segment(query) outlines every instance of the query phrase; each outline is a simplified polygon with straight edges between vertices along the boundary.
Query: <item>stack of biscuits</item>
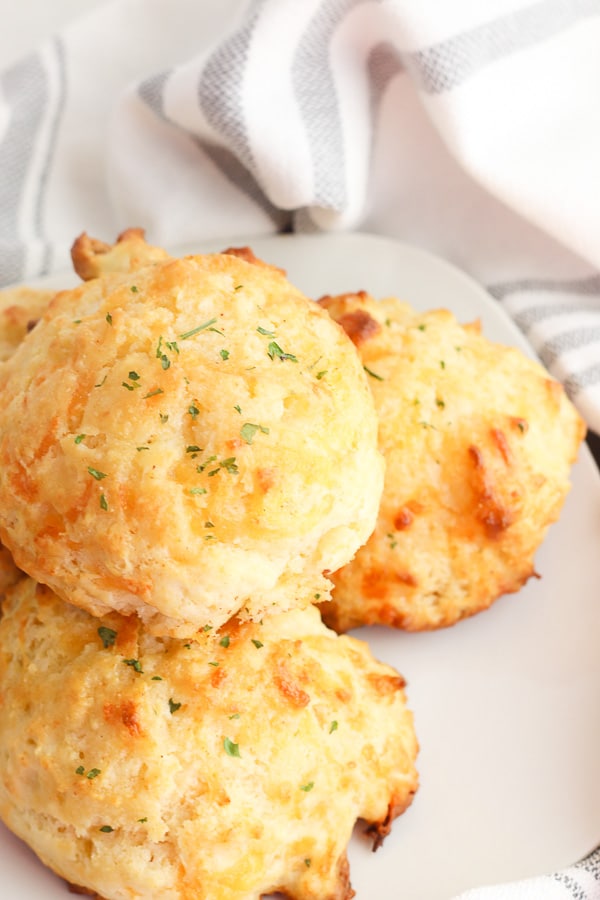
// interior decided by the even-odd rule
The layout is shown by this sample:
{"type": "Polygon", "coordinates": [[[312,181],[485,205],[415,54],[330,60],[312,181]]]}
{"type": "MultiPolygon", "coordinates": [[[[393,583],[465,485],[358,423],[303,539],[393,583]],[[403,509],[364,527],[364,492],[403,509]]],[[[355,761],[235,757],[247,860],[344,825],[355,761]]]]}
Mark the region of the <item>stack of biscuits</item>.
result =
{"type": "Polygon", "coordinates": [[[355,347],[327,313],[290,284],[282,273],[242,250],[175,260],[132,231],[110,248],[82,236],[72,252],[83,284],[53,297],[40,320],[23,340],[23,320],[0,371],[0,537],[24,578],[7,558],[0,640],[0,814],[5,823],[68,883],[107,900],[246,899],[277,891],[297,900],[352,897],[345,851],[357,818],[365,821],[374,844],[381,843],[394,817],[409,805],[417,786],[415,736],[399,673],[373,659],[365,643],[337,635],[323,624],[316,604],[330,596],[329,574],[347,563],[374,528],[384,481],[374,402],[355,347]]]}
{"type": "Polygon", "coordinates": [[[365,643],[341,632],[374,623],[410,630],[443,627],[484,609],[503,593],[516,591],[534,573],[533,556],[568,492],[570,468],[584,433],[583,423],[558,384],[537,364],[516,351],[495,345],[442,310],[421,315],[394,298],[378,302],[364,292],[312,301],[246,248],[178,259],[146,243],[142,232],[132,228],[111,246],[82,235],[72,249],[80,286],[57,294],[8,290],[0,300],[0,590],[4,598],[0,623],[0,818],[76,890],[109,900],[253,900],[277,892],[295,900],[348,900],[353,896],[345,850],[358,819],[377,848],[417,791],[417,741],[400,674],[374,659],[365,643]]]}

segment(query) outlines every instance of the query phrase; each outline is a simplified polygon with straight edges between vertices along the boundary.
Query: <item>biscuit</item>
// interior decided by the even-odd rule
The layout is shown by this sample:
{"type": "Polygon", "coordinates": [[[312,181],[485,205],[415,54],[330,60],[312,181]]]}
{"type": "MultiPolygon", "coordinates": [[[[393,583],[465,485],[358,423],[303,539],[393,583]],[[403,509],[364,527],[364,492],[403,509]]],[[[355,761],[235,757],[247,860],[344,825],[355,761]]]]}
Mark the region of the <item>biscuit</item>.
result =
{"type": "Polygon", "coordinates": [[[75,272],[85,281],[116,272],[131,272],[150,265],[167,260],[171,256],[162,248],[146,243],[144,230],[140,228],[129,228],[122,232],[112,245],[90,236],[84,232],[76,238],[71,249],[71,258],[75,272]]]}
{"type": "Polygon", "coordinates": [[[327,630],[314,607],[266,617],[263,624],[231,622],[219,634],[203,633],[189,642],[150,635],[137,617],[124,618],[114,613],[100,620],[62,601],[48,589],[27,578],[7,595],[0,625],[0,815],[8,827],[29,844],[42,860],[65,880],[109,900],[253,900],[277,890],[296,900],[347,900],[351,897],[346,850],[356,819],[363,819],[376,846],[382,841],[394,818],[409,805],[418,785],[415,765],[417,742],[399,674],[373,659],[365,643],[327,630]]]}
{"type": "Polygon", "coordinates": [[[0,544],[0,603],[1,603],[7,590],[24,576],[22,572],[17,568],[9,551],[0,544]]]}
{"type": "Polygon", "coordinates": [[[0,362],[9,358],[27,334],[35,325],[48,306],[56,292],[52,290],[37,289],[30,287],[16,287],[0,290],[0,362]]]}
{"type": "Polygon", "coordinates": [[[542,366],[515,349],[487,341],[474,325],[462,327],[448,310],[418,313],[394,298],[378,302],[364,293],[323,298],[321,303],[352,337],[368,373],[380,422],[379,442],[386,461],[385,485],[376,530],[352,561],[334,573],[333,601],[321,607],[327,624],[342,632],[359,625],[379,623],[410,631],[448,626],[489,606],[498,596],[518,590],[534,573],[534,555],[552,522],[556,520],[570,485],[570,471],[586,428],[562,387],[542,366]]]}
{"type": "Polygon", "coordinates": [[[383,482],[383,460],[377,448],[377,420],[367,380],[353,344],[328,314],[289,283],[280,271],[226,253],[156,261],[134,272],[113,272],[56,295],[42,319],[0,370],[0,390],[6,399],[0,410],[0,539],[11,551],[18,566],[69,601],[99,616],[113,610],[139,616],[158,633],[187,637],[206,624],[217,627],[236,614],[253,619],[307,602],[306,596],[326,598],[331,584],[325,575],[348,561],[374,528],[383,482]]]}

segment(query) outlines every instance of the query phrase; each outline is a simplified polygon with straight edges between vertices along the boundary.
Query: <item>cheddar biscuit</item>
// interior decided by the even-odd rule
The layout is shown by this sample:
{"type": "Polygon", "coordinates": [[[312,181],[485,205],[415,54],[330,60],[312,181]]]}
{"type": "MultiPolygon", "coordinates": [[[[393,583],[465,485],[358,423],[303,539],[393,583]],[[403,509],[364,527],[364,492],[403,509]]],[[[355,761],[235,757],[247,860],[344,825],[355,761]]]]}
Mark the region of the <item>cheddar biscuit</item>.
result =
{"type": "Polygon", "coordinates": [[[206,625],[217,627],[235,614],[253,619],[307,602],[308,591],[326,598],[330,585],[326,573],[340,568],[366,539],[375,524],[383,480],[383,461],[377,447],[377,424],[373,400],[354,346],[324,310],[293,287],[279,270],[224,253],[156,261],[132,272],[119,271],[93,278],[73,290],[57,293],[40,322],[0,370],[0,390],[5,400],[0,411],[0,538],[13,554],[17,565],[67,600],[99,616],[113,609],[125,614],[138,614],[158,633],[187,636],[206,625]]]}
{"type": "Polygon", "coordinates": [[[48,589],[28,579],[8,593],[0,626],[0,696],[12,698],[4,705],[0,744],[0,814],[5,823],[34,849],[42,861],[71,883],[109,900],[253,900],[277,890],[296,900],[349,900],[351,896],[346,849],[356,819],[363,819],[375,845],[388,833],[393,818],[409,805],[417,787],[415,764],[417,744],[399,673],[373,659],[365,643],[328,631],[314,606],[264,618],[264,624],[231,622],[217,634],[205,631],[189,642],[150,635],[137,617],[124,618],[114,612],[100,620],[62,601],[48,589]]]}
{"type": "Polygon", "coordinates": [[[561,386],[543,368],[516,349],[493,343],[481,335],[477,326],[461,326],[449,311],[438,310],[420,314],[394,298],[376,301],[366,293],[323,298],[321,303],[352,337],[368,374],[379,418],[379,442],[386,461],[385,485],[376,530],[352,561],[334,573],[333,602],[322,607],[326,622],[341,632],[362,624],[379,623],[413,631],[450,625],[489,606],[498,596],[518,590],[534,573],[534,556],[550,525],[557,518],[569,488],[570,470],[586,428],[561,386]]]}
{"type": "Polygon", "coordinates": [[[36,324],[45,311],[56,292],[51,290],[22,286],[0,290],[0,363],[9,358],[27,334],[36,324]]]}

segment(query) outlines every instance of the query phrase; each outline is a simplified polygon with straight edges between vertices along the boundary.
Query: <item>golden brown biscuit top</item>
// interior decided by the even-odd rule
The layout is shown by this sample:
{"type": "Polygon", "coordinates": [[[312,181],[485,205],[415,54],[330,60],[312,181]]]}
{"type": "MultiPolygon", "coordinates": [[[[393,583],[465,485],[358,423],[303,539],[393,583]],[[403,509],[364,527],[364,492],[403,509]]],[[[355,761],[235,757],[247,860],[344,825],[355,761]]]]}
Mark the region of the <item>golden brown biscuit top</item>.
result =
{"type": "Polygon", "coordinates": [[[386,460],[385,484],[376,529],[351,562],[334,575],[333,603],[323,605],[325,620],[341,631],[367,623],[380,623],[413,630],[445,626],[487,607],[501,594],[518,590],[534,572],[534,555],[552,522],[556,520],[570,486],[569,474],[585,432],[585,425],[561,386],[543,367],[517,349],[492,342],[481,334],[478,323],[462,326],[448,310],[441,309],[420,313],[393,297],[377,301],[364,292],[323,298],[321,303],[350,334],[367,371],[379,418],[379,443],[386,460]]]}
{"type": "Polygon", "coordinates": [[[60,600],[50,591],[27,579],[9,594],[0,626],[0,697],[16,695],[4,708],[0,745],[0,816],[65,878],[108,897],[247,900],[278,889],[299,900],[351,898],[345,851],[357,817],[369,823],[376,842],[389,830],[391,820],[410,803],[418,784],[415,766],[417,744],[399,673],[372,658],[366,643],[330,633],[313,607],[264,618],[264,623],[231,623],[217,635],[205,631],[189,642],[150,636],[138,618],[111,614],[100,621],[60,600]],[[68,716],[57,716],[57,696],[68,710],[68,716]]]}
{"type": "Polygon", "coordinates": [[[250,616],[295,605],[300,586],[327,593],[323,571],[338,568],[363,542],[374,524],[382,478],[382,462],[376,448],[376,416],[364,374],[351,342],[325,312],[295,289],[279,271],[228,255],[215,254],[158,262],[133,273],[110,274],[56,295],[42,320],[0,372],[0,389],[7,399],[0,413],[0,534],[21,567],[68,599],[100,615],[111,608],[153,619],[158,630],[188,634],[205,624],[218,625],[239,610],[250,616]]]}

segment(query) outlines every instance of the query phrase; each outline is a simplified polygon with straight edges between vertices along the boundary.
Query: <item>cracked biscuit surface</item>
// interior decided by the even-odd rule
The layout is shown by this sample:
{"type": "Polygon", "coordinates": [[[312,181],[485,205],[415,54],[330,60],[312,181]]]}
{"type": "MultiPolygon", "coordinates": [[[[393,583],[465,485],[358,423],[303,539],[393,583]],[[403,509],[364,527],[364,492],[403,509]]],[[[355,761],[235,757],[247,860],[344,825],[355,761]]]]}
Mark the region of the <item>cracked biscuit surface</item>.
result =
{"type": "Polygon", "coordinates": [[[517,591],[534,573],[534,557],[551,523],[557,519],[570,486],[570,472],[586,427],[559,383],[540,365],[516,349],[493,343],[480,334],[478,325],[461,326],[448,310],[419,313],[393,297],[378,302],[364,292],[322,298],[321,303],[350,335],[367,370],[379,418],[379,442],[386,461],[385,485],[376,529],[351,562],[334,573],[333,601],[321,607],[326,622],[340,632],[365,624],[383,624],[407,630],[421,630],[447,626],[488,607],[500,595],[517,591]]]}
{"type": "Polygon", "coordinates": [[[135,234],[111,247],[80,246],[79,265],[90,280],[75,289],[58,293],[35,328],[0,368],[0,390],[5,400],[0,411],[0,536],[19,566],[67,600],[99,616],[111,610],[138,615],[158,633],[188,636],[206,624],[217,627],[235,614],[252,618],[307,602],[307,588],[326,597],[330,584],[325,575],[348,561],[373,528],[383,481],[383,461],[377,449],[377,425],[372,396],[353,345],[327,314],[290,284],[279,270],[229,253],[167,259],[135,234]],[[132,259],[143,267],[128,271],[132,259]]]}
{"type": "Polygon", "coordinates": [[[263,624],[231,622],[217,633],[203,632],[190,642],[150,635],[138,618],[112,613],[101,620],[61,600],[48,589],[27,578],[8,591],[0,624],[0,816],[64,880],[109,900],[254,900],[277,889],[295,900],[348,900],[352,895],[345,851],[356,820],[363,819],[377,846],[389,830],[392,819],[408,806],[418,785],[415,764],[417,743],[398,672],[374,659],[365,643],[327,630],[314,607],[266,617],[263,624]]]}

